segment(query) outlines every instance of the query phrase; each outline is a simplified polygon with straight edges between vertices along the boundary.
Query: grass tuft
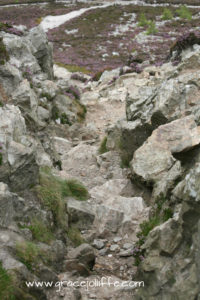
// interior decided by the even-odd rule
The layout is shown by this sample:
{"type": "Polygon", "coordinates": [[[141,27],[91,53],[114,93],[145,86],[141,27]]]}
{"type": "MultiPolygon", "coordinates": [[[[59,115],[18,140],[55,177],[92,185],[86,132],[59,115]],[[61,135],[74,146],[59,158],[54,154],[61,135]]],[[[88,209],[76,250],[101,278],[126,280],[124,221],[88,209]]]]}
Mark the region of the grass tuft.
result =
{"type": "Polygon", "coordinates": [[[38,247],[33,243],[31,242],[25,242],[21,243],[17,243],[16,246],[16,254],[21,262],[26,265],[26,267],[30,270],[32,270],[34,266],[38,263],[39,255],[40,255],[38,247]]]}
{"type": "Polygon", "coordinates": [[[5,300],[13,300],[15,299],[14,292],[14,287],[12,278],[3,267],[2,264],[2,262],[0,262],[0,299],[5,300]]]}
{"type": "Polygon", "coordinates": [[[103,154],[109,151],[106,146],[107,141],[107,137],[104,137],[100,145],[99,150],[98,149],[99,154],[103,154]]]}
{"type": "Polygon", "coordinates": [[[144,13],[141,13],[139,17],[138,27],[139,26],[140,27],[144,27],[148,25],[149,23],[149,22],[146,17],[144,13]]]}
{"type": "Polygon", "coordinates": [[[82,237],[80,231],[77,227],[70,227],[68,231],[68,235],[67,233],[69,239],[70,239],[75,247],[77,247],[83,243],[85,243],[85,241],[82,237]]]}
{"type": "Polygon", "coordinates": [[[70,191],[71,196],[72,196],[76,199],[82,201],[87,200],[89,196],[89,194],[86,188],[78,181],[74,179],[69,179],[71,180],[67,180],[66,183],[70,191]]]}
{"type": "Polygon", "coordinates": [[[179,6],[181,7],[176,10],[177,14],[178,12],[179,17],[183,19],[192,20],[192,14],[190,10],[189,10],[187,6],[183,5],[181,6],[179,6]]]}
{"type": "Polygon", "coordinates": [[[74,65],[65,64],[58,62],[56,62],[57,65],[66,69],[70,72],[74,73],[75,72],[80,72],[86,74],[91,74],[91,71],[82,66],[74,65]]]}
{"type": "Polygon", "coordinates": [[[171,10],[167,9],[169,8],[164,8],[163,15],[162,16],[162,20],[171,20],[173,18],[173,14],[172,14],[171,10]]]}
{"type": "Polygon", "coordinates": [[[67,229],[67,207],[65,197],[73,197],[78,200],[84,200],[88,199],[89,195],[87,190],[82,183],[74,179],[64,180],[60,178],[53,175],[52,174],[50,169],[46,167],[40,170],[40,184],[37,188],[38,196],[42,204],[49,209],[52,213],[54,218],[54,222],[56,226],[59,226],[64,229],[67,229]]]}
{"type": "Polygon", "coordinates": [[[37,188],[38,196],[42,204],[46,207],[52,212],[54,219],[55,226],[58,226],[64,229],[67,229],[67,210],[63,195],[61,185],[62,187],[62,180],[54,176],[49,172],[50,173],[43,172],[41,169],[40,176],[40,184],[37,188]]]}
{"type": "Polygon", "coordinates": [[[31,221],[31,225],[29,226],[27,226],[31,231],[34,239],[41,242],[48,243],[52,240],[54,239],[54,237],[52,233],[44,223],[40,220],[36,218],[35,218],[31,221]]]}
{"type": "Polygon", "coordinates": [[[152,35],[158,32],[158,29],[157,29],[154,21],[149,21],[148,23],[148,27],[146,33],[148,35],[152,35]]]}

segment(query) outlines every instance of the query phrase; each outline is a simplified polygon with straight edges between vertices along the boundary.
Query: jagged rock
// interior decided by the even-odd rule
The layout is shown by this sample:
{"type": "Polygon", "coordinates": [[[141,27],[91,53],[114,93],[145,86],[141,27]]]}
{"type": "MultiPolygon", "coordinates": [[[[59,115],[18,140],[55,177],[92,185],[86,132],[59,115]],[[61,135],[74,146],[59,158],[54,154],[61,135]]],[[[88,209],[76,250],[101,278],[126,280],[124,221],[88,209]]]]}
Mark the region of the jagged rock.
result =
{"type": "Polygon", "coordinates": [[[14,190],[18,190],[26,188],[27,186],[35,184],[37,181],[38,167],[36,163],[35,156],[34,147],[31,139],[27,135],[26,129],[25,122],[18,108],[12,105],[6,105],[0,109],[0,117],[1,121],[0,128],[0,142],[2,143],[3,151],[3,156],[1,168],[0,180],[9,183],[10,187],[14,190]]]}
{"type": "Polygon", "coordinates": [[[97,165],[96,158],[96,153],[97,149],[96,146],[92,146],[84,143],[79,143],[78,146],[77,146],[73,148],[64,155],[63,154],[62,161],[63,175],[64,177],[65,173],[67,178],[67,174],[71,174],[71,177],[77,178],[79,181],[83,182],[86,186],[86,187],[90,188],[97,184],[101,183],[100,184],[104,182],[104,178],[100,177],[98,173],[99,169],[97,165]]]}
{"type": "Polygon", "coordinates": [[[165,253],[171,255],[172,255],[175,250],[176,250],[180,243],[182,238],[182,230],[181,225],[178,221],[178,220],[174,218],[170,218],[168,221],[153,229],[150,233],[148,237],[148,239],[144,245],[143,248],[148,248],[148,252],[149,251],[153,249],[157,251],[159,253],[165,253]]]}
{"type": "Polygon", "coordinates": [[[108,133],[106,147],[110,150],[117,150],[122,154],[120,155],[128,160],[131,160],[134,152],[138,149],[151,134],[152,133],[152,129],[150,125],[146,124],[142,124],[141,120],[137,119],[136,121],[130,122],[124,121],[126,120],[119,121],[113,126],[109,127],[107,130],[107,135],[108,133]]]}
{"type": "Polygon", "coordinates": [[[95,239],[92,244],[92,246],[99,250],[102,250],[100,249],[104,248],[105,244],[105,240],[100,239],[96,240],[98,239],[95,239]]]}
{"type": "Polygon", "coordinates": [[[107,71],[107,70],[103,72],[99,80],[102,83],[109,83],[109,80],[110,82],[113,78],[114,77],[118,77],[120,72],[120,68],[115,69],[110,71],[107,71]]]}
{"type": "Polygon", "coordinates": [[[94,225],[97,231],[101,237],[105,237],[110,234],[117,233],[122,234],[126,234],[134,236],[135,234],[134,227],[136,221],[137,224],[137,220],[145,218],[148,214],[148,209],[147,209],[143,200],[141,197],[126,197],[120,196],[120,193],[123,189],[127,182],[126,180],[114,179],[116,180],[110,180],[101,186],[97,186],[90,191],[91,197],[100,205],[96,205],[94,225]]]}
{"type": "Polygon", "coordinates": [[[53,141],[55,148],[55,149],[58,153],[59,155],[63,155],[69,151],[71,150],[72,146],[71,140],[70,142],[69,140],[59,137],[53,137],[53,141]]]}
{"type": "Polygon", "coordinates": [[[2,65],[0,67],[0,73],[1,83],[1,87],[4,91],[5,96],[5,100],[7,100],[10,95],[19,85],[22,80],[22,75],[20,71],[14,66],[8,63],[4,65],[2,65]]]}
{"type": "Polygon", "coordinates": [[[23,216],[23,212],[25,204],[24,199],[17,196],[17,195],[10,192],[7,185],[1,182],[0,185],[0,226],[5,228],[16,229],[16,222],[17,218],[19,219],[23,216]]]}
{"type": "Polygon", "coordinates": [[[90,228],[94,222],[95,214],[92,206],[84,201],[84,202],[79,201],[72,199],[69,198],[67,202],[68,204],[68,209],[70,216],[70,220],[71,222],[76,224],[80,230],[84,230],[90,228]]]}
{"type": "Polygon", "coordinates": [[[50,114],[49,110],[48,110],[41,106],[38,106],[37,113],[37,117],[38,115],[39,122],[44,123],[48,122],[50,118],[50,114]]]}
{"type": "Polygon", "coordinates": [[[31,118],[37,125],[38,121],[37,114],[38,104],[38,100],[37,96],[33,90],[32,88],[31,90],[30,84],[27,79],[26,79],[21,82],[16,90],[11,95],[13,103],[19,107],[25,119],[29,119],[28,120],[29,123],[31,118]]]}
{"type": "Polygon", "coordinates": [[[82,275],[88,275],[89,270],[92,270],[93,267],[95,262],[95,257],[93,248],[88,244],[83,244],[69,252],[68,253],[68,258],[65,266],[67,270],[71,271],[75,270],[82,275]]]}
{"type": "Polygon", "coordinates": [[[153,132],[151,136],[134,154],[133,159],[131,163],[132,172],[138,176],[143,180],[149,182],[155,182],[160,180],[164,173],[169,171],[176,161],[172,155],[173,153],[177,153],[188,150],[200,143],[200,128],[196,126],[193,116],[189,116],[181,119],[176,120],[168,124],[161,126],[153,132]]]}
{"type": "Polygon", "coordinates": [[[52,52],[53,48],[51,43],[49,43],[47,37],[45,33],[40,26],[31,29],[27,37],[31,42],[33,46],[33,54],[36,58],[43,72],[48,74],[48,79],[53,79],[53,65],[52,52]]]}
{"type": "MultiPolygon", "coordinates": [[[[199,71],[187,72],[186,74],[182,73],[175,69],[173,71],[173,75],[169,76],[164,75],[164,78],[162,82],[156,78],[152,78],[148,80],[148,87],[146,82],[134,89],[134,93],[129,93],[126,100],[126,112],[128,121],[133,121],[140,119],[143,125],[150,126],[154,129],[160,125],[164,124],[179,118],[186,116],[193,113],[198,124],[199,122],[199,96],[198,98],[199,90],[199,71]]],[[[194,61],[192,65],[195,65],[194,61]]]]}
{"type": "MultiPolygon", "coordinates": [[[[140,275],[147,284],[145,290],[139,290],[135,296],[145,298],[150,296],[158,298],[160,300],[164,297],[170,299],[172,295],[178,299],[194,299],[200,293],[199,284],[199,259],[197,253],[199,249],[198,237],[200,213],[199,202],[200,196],[199,181],[200,167],[199,162],[195,162],[189,169],[183,180],[178,183],[172,193],[170,201],[174,203],[181,203],[176,205],[173,217],[166,222],[156,227],[150,232],[144,245],[143,246],[146,250],[145,258],[140,267],[140,275]]],[[[195,158],[199,161],[199,155],[195,158]]]]}

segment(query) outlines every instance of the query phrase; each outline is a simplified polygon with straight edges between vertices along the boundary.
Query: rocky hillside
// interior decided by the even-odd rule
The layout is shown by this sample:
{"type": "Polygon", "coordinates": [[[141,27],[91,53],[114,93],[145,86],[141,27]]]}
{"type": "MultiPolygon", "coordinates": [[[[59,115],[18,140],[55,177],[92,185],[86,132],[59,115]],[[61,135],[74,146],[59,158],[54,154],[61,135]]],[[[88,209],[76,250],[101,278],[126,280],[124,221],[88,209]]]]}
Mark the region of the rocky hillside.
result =
{"type": "Polygon", "coordinates": [[[92,81],[89,76],[78,73],[72,74],[59,66],[53,65],[51,44],[39,26],[28,31],[22,27],[17,29],[6,25],[0,33],[0,212],[0,299],[46,299],[53,300],[62,299],[113,299],[159,300],[184,299],[198,300],[200,296],[200,263],[199,259],[200,243],[200,190],[199,186],[200,166],[200,47],[197,40],[187,36],[185,40],[177,43],[171,51],[171,58],[178,57],[177,66],[170,62],[159,67],[153,66],[147,67],[139,74],[126,67],[104,72],[98,81],[92,81]],[[93,282],[103,279],[113,284],[83,287],[81,281],[93,282]],[[133,285],[134,281],[144,282],[144,286],[133,285]],[[76,287],[69,286],[67,282],[76,282],[76,287]]]}

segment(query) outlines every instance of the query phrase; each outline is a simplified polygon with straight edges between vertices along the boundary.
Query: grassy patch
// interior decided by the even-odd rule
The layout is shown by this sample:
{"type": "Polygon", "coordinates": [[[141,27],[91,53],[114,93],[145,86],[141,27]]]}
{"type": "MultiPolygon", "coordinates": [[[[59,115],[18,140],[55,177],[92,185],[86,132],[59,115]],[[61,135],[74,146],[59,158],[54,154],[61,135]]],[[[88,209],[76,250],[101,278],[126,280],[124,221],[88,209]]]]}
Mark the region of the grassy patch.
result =
{"type": "Polygon", "coordinates": [[[15,299],[14,292],[14,287],[12,278],[2,266],[2,262],[0,262],[0,299],[5,300],[13,300],[15,299]]]}
{"type": "Polygon", "coordinates": [[[78,200],[84,201],[82,200],[87,200],[89,196],[87,189],[78,181],[74,179],[70,179],[72,180],[67,180],[66,183],[69,188],[71,195],[72,196],[78,200]]]}
{"type": "Polygon", "coordinates": [[[178,8],[176,12],[178,13],[179,17],[183,19],[192,20],[192,14],[190,10],[189,10],[187,6],[183,5],[181,6],[180,6],[179,10],[178,8]]]}
{"type": "Polygon", "coordinates": [[[99,154],[103,154],[109,151],[106,146],[107,141],[107,137],[104,137],[101,143],[98,152],[99,150],[99,154]]]}
{"type": "Polygon", "coordinates": [[[167,9],[169,8],[164,8],[163,15],[162,16],[162,20],[171,20],[173,18],[173,14],[172,14],[171,10],[167,9]]]}
{"type": "Polygon", "coordinates": [[[42,168],[40,172],[40,184],[37,188],[38,195],[41,201],[44,206],[51,210],[54,218],[54,222],[56,226],[60,226],[64,229],[68,228],[67,227],[67,223],[66,219],[67,211],[65,197],[73,197],[78,200],[86,200],[89,194],[87,190],[81,183],[74,179],[68,180],[63,180],[51,174],[50,168],[42,168]]]}
{"type": "Polygon", "coordinates": [[[158,32],[158,29],[157,29],[154,21],[149,21],[148,23],[148,27],[146,33],[148,35],[152,35],[158,32]]]}
{"type": "Polygon", "coordinates": [[[42,204],[52,212],[54,219],[55,226],[58,226],[64,228],[62,229],[67,229],[67,223],[66,219],[67,211],[62,191],[62,187],[63,181],[62,181],[58,178],[54,176],[50,173],[50,169],[48,172],[46,170],[42,169],[40,173],[40,184],[37,188],[38,195],[40,200],[42,204]]]}
{"type": "Polygon", "coordinates": [[[164,222],[168,220],[168,219],[173,217],[173,213],[172,209],[168,208],[166,208],[165,210],[164,208],[163,215],[163,220],[164,222]]]}
{"type": "Polygon", "coordinates": [[[70,239],[75,247],[77,247],[86,241],[82,238],[80,231],[77,227],[70,227],[67,234],[69,239],[70,239]]]}
{"type": "Polygon", "coordinates": [[[4,65],[6,61],[10,60],[9,59],[9,55],[6,49],[6,47],[3,42],[3,38],[1,36],[0,38],[0,65],[4,65]]]}
{"type": "Polygon", "coordinates": [[[48,243],[52,240],[54,239],[54,237],[51,231],[42,221],[36,218],[35,218],[31,221],[31,225],[29,226],[27,226],[31,231],[34,239],[41,242],[48,243]]]}
{"type": "Polygon", "coordinates": [[[65,64],[58,62],[56,62],[57,65],[66,69],[70,72],[74,73],[77,72],[81,72],[85,74],[91,74],[91,71],[86,68],[82,66],[74,65],[65,64]]]}
{"type": "Polygon", "coordinates": [[[142,13],[141,15],[140,13],[138,25],[140,27],[144,27],[148,25],[149,23],[149,22],[146,17],[144,13],[142,13]]]}
{"type": "Polygon", "coordinates": [[[16,254],[21,262],[26,265],[26,267],[30,270],[32,270],[38,263],[39,258],[40,254],[39,249],[34,243],[30,242],[24,242],[22,243],[17,243],[16,246],[16,254]]]}
{"type": "Polygon", "coordinates": [[[127,156],[123,155],[121,157],[120,168],[124,169],[125,168],[129,168],[130,166],[130,160],[127,156]]]}
{"type": "Polygon", "coordinates": [[[144,221],[141,225],[140,223],[141,232],[142,236],[146,237],[152,229],[160,224],[161,220],[159,216],[156,215],[152,217],[152,219],[151,217],[149,221],[144,221]]]}

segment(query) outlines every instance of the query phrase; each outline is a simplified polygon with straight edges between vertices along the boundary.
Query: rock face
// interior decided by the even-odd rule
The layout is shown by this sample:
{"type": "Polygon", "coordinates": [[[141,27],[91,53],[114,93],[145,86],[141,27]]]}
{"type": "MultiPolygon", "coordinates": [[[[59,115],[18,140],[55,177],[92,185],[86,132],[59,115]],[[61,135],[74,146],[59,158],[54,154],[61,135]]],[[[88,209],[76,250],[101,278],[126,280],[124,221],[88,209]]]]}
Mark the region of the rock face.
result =
{"type": "Polygon", "coordinates": [[[10,184],[11,188],[14,190],[21,190],[26,188],[37,183],[38,171],[38,166],[36,162],[34,144],[33,140],[27,134],[25,122],[18,107],[11,105],[6,105],[0,109],[0,116],[1,120],[0,127],[0,141],[2,145],[2,160],[1,167],[0,180],[10,184]]]}
{"type": "MultiPolygon", "coordinates": [[[[158,68],[152,67],[147,68],[136,79],[133,74],[124,75],[115,81],[116,89],[121,85],[126,86],[127,90],[126,103],[126,120],[121,120],[107,129],[107,139],[106,146],[110,151],[117,150],[122,159],[126,158],[130,165],[132,176],[132,183],[144,187],[145,186],[151,191],[149,221],[141,224],[141,230],[138,235],[139,250],[145,256],[141,260],[134,279],[144,280],[146,286],[145,289],[138,289],[134,294],[133,299],[197,299],[200,293],[199,260],[196,254],[199,250],[199,224],[200,220],[199,209],[199,162],[200,158],[199,151],[200,138],[199,119],[199,72],[198,68],[200,55],[199,46],[192,47],[194,48],[182,53],[182,62],[176,67],[172,67],[169,63],[158,68]]],[[[106,207],[99,217],[98,228],[109,225],[109,230],[116,227],[116,232],[120,232],[123,227],[117,228],[117,224],[123,224],[123,200],[119,208],[116,204],[120,202],[119,191],[120,183],[114,190],[111,181],[106,189],[106,184],[91,189],[91,194],[105,205],[110,204],[110,215],[106,207]],[[114,208],[118,208],[115,217],[116,223],[109,223],[109,216],[114,215],[114,208]],[[111,189],[114,202],[109,200],[111,189]],[[115,191],[118,196],[115,198],[115,191]]],[[[125,257],[128,253],[121,250],[119,254],[125,257]]],[[[129,206],[130,216],[135,216],[129,206]]],[[[106,88],[103,94],[106,95],[106,88]]]]}
{"type": "MultiPolygon", "coordinates": [[[[63,262],[66,251],[66,231],[68,227],[68,219],[67,202],[63,204],[62,212],[56,209],[63,200],[61,195],[57,198],[49,193],[50,186],[45,190],[46,181],[42,183],[40,167],[44,168],[56,166],[62,168],[59,155],[60,148],[58,144],[63,142],[61,137],[54,138],[54,129],[57,125],[53,115],[53,104],[56,97],[62,97],[63,92],[54,80],[53,70],[52,49],[51,45],[48,41],[46,35],[40,28],[36,27],[30,31],[26,31],[20,36],[0,31],[0,35],[6,48],[8,58],[0,67],[0,201],[0,262],[3,268],[14,275],[17,287],[16,291],[18,299],[46,299],[46,292],[42,289],[32,289],[20,288],[22,282],[26,280],[35,280],[58,281],[57,273],[61,270],[61,262],[63,262]],[[49,194],[51,201],[58,201],[54,209],[47,200],[49,194]],[[58,225],[63,222],[59,218],[63,219],[65,223],[63,227],[58,225]],[[29,252],[32,258],[25,255],[29,252]],[[52,129],[47,128],[51,123],[52,129]],[[44,203],[42,197],[39,190],[43,195],[44,203]]],[[[70,115],[70,110],[74,117],[72,123],[78,120],[76,107],[82,104],[78,104],[72,99],[65,111],[70,115]]],[[[7,298],[2,293],[0,297],[7,298]]]]}

